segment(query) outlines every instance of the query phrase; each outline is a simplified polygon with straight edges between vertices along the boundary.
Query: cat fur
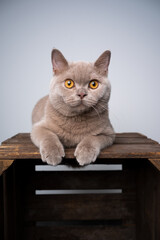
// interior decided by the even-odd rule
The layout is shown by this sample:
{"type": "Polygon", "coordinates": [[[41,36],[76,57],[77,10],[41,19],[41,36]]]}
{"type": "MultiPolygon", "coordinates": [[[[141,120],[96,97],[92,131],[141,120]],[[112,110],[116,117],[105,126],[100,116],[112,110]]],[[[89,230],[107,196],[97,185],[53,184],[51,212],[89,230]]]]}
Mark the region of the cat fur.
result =
{"type": "Polygon", "coordinates": [[[113,144],[115,137],[115,133],[109,119],[108,103],[109,101],[111,90],[111,86],[108,77],[108,68],[111,54],[110,51],[106,51],[99,57],[95,63],[80,62],[70,63],[67,61],[59,50],[53,48],[51,56],[54,74],[50,84],[50,90],[48,95],[39,100],[32,112],[32,127],[31,138],[33,142],[40,150],[42,161],[46,162],[51,165],[56,165],[60,163],[65,155],[65,147],[75,147],[75,151],[74,154],[79,164],[83,166],[95,161],[102,149],[113,144]],[[98,79],[99,85],[97,89],[91,89],[87,86],[92,79],[98,79]],[[67,89],[64,85],[64,81],[67,79],[72,79],[76,85],[71,89],[67,89]],[[82,94],[83,98],[80,97],[82,94]]]}

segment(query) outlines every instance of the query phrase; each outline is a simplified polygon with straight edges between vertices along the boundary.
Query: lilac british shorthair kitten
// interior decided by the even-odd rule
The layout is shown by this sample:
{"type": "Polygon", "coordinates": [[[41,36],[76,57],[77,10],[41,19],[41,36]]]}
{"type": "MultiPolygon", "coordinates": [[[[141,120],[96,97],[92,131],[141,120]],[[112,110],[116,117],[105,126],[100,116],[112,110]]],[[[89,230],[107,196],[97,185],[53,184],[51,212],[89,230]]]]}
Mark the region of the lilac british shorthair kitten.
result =
{"type": "Polygon", "coordinates": [[[51,165],[56,165],[60,163],[65,155],[65,147],[75,147],[74,155],[81,166],[95,162],[102,148],[103,149],[113,144],[115,137],[114,131],[109,119],[108,102],[110,97],[111,87],[108,78],[108,69],[111,53],[110,51],[106,51],[93,63],[80,62],[72,63],[67,61],[59,50],[53,49],[51,57],[54,75],[51,81],[49,95],[39,100],[34,109],[32,115],[32,120],[33,126],[31,134],[31,138],[33,142],[40,150],[42,161],[46,162],[51,165]]]}

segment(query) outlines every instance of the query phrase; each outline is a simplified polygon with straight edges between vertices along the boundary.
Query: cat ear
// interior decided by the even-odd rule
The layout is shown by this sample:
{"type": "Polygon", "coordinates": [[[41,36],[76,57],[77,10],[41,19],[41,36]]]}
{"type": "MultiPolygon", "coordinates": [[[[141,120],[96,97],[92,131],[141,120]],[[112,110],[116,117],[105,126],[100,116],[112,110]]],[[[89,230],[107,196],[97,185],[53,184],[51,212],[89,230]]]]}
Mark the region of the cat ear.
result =
{"type": "Polygon", "coordinates": [[[51,59],[53,68],[53,72],[56,74],[57,74],[63,71],[68,67],[68,63],[67,61],[59,50],[55,49],[53,49],[51,55],[51,59]]]}
{"type": "Polygon", "coordinates": [[[97,70],[100,70],[101,73],[106,74],[107,74],[109,63],[110,63],[111,53],[108,49],[107,51],[106,51],[101,55],[100,56],[96,61],[94,64],[95,67],[99,69],[97,70]]]}

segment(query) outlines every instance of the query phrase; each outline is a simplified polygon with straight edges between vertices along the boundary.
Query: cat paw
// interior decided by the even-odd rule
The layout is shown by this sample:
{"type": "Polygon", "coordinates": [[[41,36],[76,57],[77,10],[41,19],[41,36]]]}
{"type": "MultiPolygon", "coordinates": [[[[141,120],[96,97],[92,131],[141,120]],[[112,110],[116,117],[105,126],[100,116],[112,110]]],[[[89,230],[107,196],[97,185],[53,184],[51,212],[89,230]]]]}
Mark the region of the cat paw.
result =
{"type": "Polygon", "coordinates": [[[79,143],[77,146],[77,147],[75,151],[74,155],[76,158],[78,162],[81,166],[89,164],[92,162],[96,162],[94,161],[96,160],[98,155],[99,155],[100,150],[98,149],[99,148],[94,146],[90,143],[86,144],[82,143],[79,143]]]}
{"type": "Polygon", "coordinates": [[[40,146],[40,150],[41,158],[43,162],[47,162],[50,165],[54,165],[54,166],[59,164],[62,160],[62,157],[66,156],[65,155],[64,149],[61,143],[59,142],[53,143],[55,144],[48,142],[42,142],[40,146]]]}

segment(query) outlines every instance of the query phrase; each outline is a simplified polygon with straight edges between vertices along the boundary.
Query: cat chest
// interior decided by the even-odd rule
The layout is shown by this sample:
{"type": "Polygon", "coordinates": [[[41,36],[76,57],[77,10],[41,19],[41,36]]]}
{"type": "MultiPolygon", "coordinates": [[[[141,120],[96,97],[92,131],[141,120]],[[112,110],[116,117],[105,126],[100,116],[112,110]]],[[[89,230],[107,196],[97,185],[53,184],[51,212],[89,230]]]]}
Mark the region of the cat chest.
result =
{"type": "Polygon", "coordinates": [[[103,130],[104,124],[101,122],[95,122],[94,118],[90,120],[86,121],[66,121],[60,124],[60,121],[57,125],[57,131],[56,133],[60,139],[63,144],[67,147],[74,146],[78,144],[85,136],[90,135],[95,135],[100,134],[103,130]]]}

